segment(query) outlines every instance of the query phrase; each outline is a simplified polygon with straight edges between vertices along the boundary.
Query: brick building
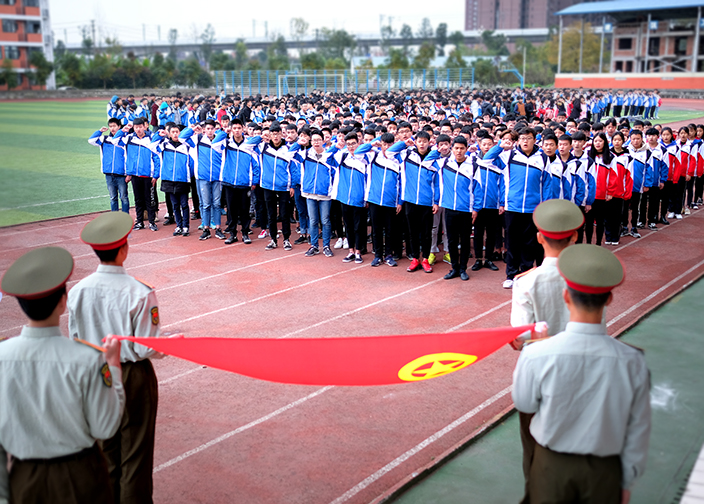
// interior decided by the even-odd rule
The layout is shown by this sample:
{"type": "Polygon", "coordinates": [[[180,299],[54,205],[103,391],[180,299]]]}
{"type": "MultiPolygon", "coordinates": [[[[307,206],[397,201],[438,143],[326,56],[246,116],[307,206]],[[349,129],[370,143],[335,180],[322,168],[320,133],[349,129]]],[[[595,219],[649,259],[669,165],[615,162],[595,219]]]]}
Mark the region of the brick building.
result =
{"type": "Polygon", "coordinates": [[[550,28],[557,25],[559,21],[555,13],[579,2],[581,0],[465,0],[465,30],[496,30],[519,29],[550,28]]]}
{"type": "MultiPolygon", "coordinates": [[[[18,80],[19,86],[15,89],[41,89],[33,75],[33,70],[29,64],[29,58],[32,51],[44,51],[46,59],[53,62],[53,51],[48,4],[48,0],[0,0],[0,60],[9,59],[18,74],[18,80]]],[[[55,87],[54,75],[52,74],[47,81],[46,87],[50,89],[55,87]]],[[[0,90],[7,89],[3,84],[0,90]]]]}

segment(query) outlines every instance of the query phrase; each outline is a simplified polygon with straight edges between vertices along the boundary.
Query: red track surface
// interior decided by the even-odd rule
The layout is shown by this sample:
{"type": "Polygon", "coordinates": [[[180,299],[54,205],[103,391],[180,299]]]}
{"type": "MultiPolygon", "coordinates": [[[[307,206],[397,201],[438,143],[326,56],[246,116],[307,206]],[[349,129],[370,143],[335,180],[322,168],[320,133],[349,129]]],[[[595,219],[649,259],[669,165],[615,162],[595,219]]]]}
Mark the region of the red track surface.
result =
{"type": "MultiPolygon", "coordinates": [[[[507,389],[518,354],[507,347],[463,371],[430,381],[391,386],[362,388],[322,388],[284,385],[258,381],[169,358],[154,362],[161,387],[155,459],[155,502],[362,503],[378,499],[483,427],[512,404],[507,389]]],[[[404,272],[409,261],[401,260],[398,268],[369,268],[370,255],[361,266],[342,264],[340,252],[333,258],[303,256],[306,247],[264,252],[264,240],[227,246],[215,238],[201,243],[196,237],[171,237],[171,226],[154,233],[146,230],[132,233],[128,272],[157,287],[164,333],[184,332],[187,336],[223,336],[284,337],[378,335],[433,332],[508,325],[511,291],[500,288],[504,275],[486,270],[472,274],[469,282],[441,280],[449,267],[440,263],[433,274],[404,272]]],[[[608,310],[609,331],[617,334],[704,273],[704,213],[699,211],[656,232],[644,231],[641,239],[624,238],[615,252],[626,265],[627,278],[608,310]]],[[[77,259],[71,285],[94,270],[98,262],[92,251],[76,237],[91,215],[0,229],[0,272],[29,248],[51,244],[67,248],[77,259]]],[[[0,337],[16,335],[23,320],[17,302],[7,297],[0,302],[0,337]]]]}

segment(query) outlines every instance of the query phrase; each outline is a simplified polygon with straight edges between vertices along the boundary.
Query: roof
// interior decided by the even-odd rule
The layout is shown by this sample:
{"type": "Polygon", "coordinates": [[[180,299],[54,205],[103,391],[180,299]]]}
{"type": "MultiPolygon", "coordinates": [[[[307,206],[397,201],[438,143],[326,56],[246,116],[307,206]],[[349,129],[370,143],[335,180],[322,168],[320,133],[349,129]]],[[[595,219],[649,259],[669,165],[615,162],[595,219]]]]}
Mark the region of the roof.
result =
{"type": "Polygon", "coordinates": [[[659,0],[610,0],[608,1],[585,2],[568,7],[555,13],[556,16],[572,15],[607,14],[617,19],[632,18],[639,14],[646,15],[650,13],[654,19],[665,19],[679,17],[697,17],[697,7],[704,7],[704,0],[671,0],[667,1],[659,0]]]}

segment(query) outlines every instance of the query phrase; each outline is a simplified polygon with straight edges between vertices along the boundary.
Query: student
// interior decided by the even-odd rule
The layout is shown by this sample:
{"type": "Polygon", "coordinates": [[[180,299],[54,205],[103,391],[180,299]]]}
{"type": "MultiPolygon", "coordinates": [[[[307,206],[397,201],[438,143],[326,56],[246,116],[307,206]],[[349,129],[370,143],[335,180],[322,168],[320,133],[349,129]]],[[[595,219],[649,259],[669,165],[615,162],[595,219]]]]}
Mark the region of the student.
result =
{"type": "Polygon", "coordinates": [[[159,131],[159,136],[154,137],[154,148],[160,156],[161,169],[161,189],[171,201],[176,223],[176,227],[172,236],[189,236],[189,206],[188,199],[190,188],[191,174],[193,170],[193,161],[190,155],[188,146],[179,139],[180,129],[175,123],[167,123],[164,129],[159,131]]]}
{"type": "Polygon", "coordinates": [[[453,140],[452,147],[452,154],[446,159],[438,173],[440,184],[439,204],[434,205],[434,211],[439,206],[445,208],[449,249],[452,264],[451,269],[443,278],[447,280],[459,277],[464,281],[470,280],[467,269],[471,248],[470,242],[472,225],[477,216],[479,200],[475,200],[477,182],[474,175],[474,166],[470,158],[466,156],[468,146],[466,138],[460,135],[453,140]]]}
{"type": "MultiPolygon", "coordinates": [[[[479,139],[479,149],[473,159],[475,166],[475,177],[478,182],[476,196],[477,217],[474,221],[474,242],[475,262],[471,268],[472,271],[477,271],[484,267],[494,271],[500,270],[493,262],[494,249],[497,242],[497,235],[500,230],[499,201],[502,185],[502,174],[496,167],[491,160],[484,160],[485,157],[489,157],[489,150],[494,149],[498,152],[509,143],[502,140],[500,144],[494,147],[492,138],[488,134],[484,134],[479,139]]],[[[511,131],[507,137],[512,139],[518,135],[511,131]]]]}
{"type": "Polygon", "coordinates": [[[631,174],[632,166],[630,155],[623,147],[625,141],[624,137],[620,132],[616,132],[612,138],[613,146],[611,150],[612,154],[614,171],[609,175],[607,193],[612,196],[607,202],[605,210],[606,214],[605,232],[606,240],[606,245],[618,246],[621,234],[621,224],[624,205],[628,205],[628,201],[631,197],[633,185],[632,172],[631,174]]]}
{"type": "MultiPolygon", "coordinates": [[[[442,260],[448,264],[451,264],[449,248],[447,241],[446,224],[444,208],[438,206],[438,210],[433,215],[433,225],[431,233],[431,247],[428,261],[431,266],[435,264],[437,256],[440,252],[438,245],[438,235],[440,234],[442,241],[444,254],[442,260]]],[[[449,157],[451,153],[451,139],[448,135],[440,134],[435,140],[435,142],[440,158],[434,162],[434,169],[439,170],[444,162],[444,159],[449,157]]]]}
{"type": "Polygon", "coordinates": [[[125,167],[125,149],[116,141],[125,134],[121,130],[122,125],[119,119],[112,117],[108,120],[108,127],[103,127],[99,130],[93,133],[88,140],[89,144],[100,147],[101,163],[102,171],[105,175],[110,200],[111,210],[114,212],[120,210],[118,203],[118,197],[121,204],[121,211],[129,214],[129,197],[127,191],[127,187],[125,167]],[[109,131],[108,135],[104,137],[103,133],[109,131]]]}
{"type": "Polygon", "coordinates": [[[642,207],[641,203],[645,198],[645,194],[650,190],[647,184],[648,180],[648,158],[650,154],[646,144],[643,141],[643,133],[639,130],[632,130],[630,137],[630,141],[628,149],[630,159],[631,167],[630,171],[633,177],[633,187],[629,203],[624,204],[622,216],[622,227],[621,236],[629,235],[635,238],[642,237],[638,231],[638,223],[643,227],[642,223],[645,219],[645,212],[640,216],[640,211],[642,207]],[[629,232],[628,228],[628,219],[629,209],[631,214],[631,228],[629,232]]]}
{"type": "MultiPolygon", "coordinates": [[[[292,162],[296,164],[299,172],[300,172],[306,152],[310,147],[310,129],[304,126],[299,132],[294,124],[290,124],[286,126],[286,136],[285,140],[290,151],[295,143],[297,151],[292,162]]],[[[300,186],[296,185],[294,188],[294,193],[293,200],[296,207],[298,218],[298,229],[299,237],[293,243],[294,245],[307,244],[310,240],[310,221],[308,212],[306,199],[302,196],[300,186]]]]}
{"type": "Polygon", "coordinates": [[[225,240],[225,236],[221,229],[221,201],[222,187],[220,179],[222,164],[222,153],[227,135],[227,133],[221,130],[216,132],[216,121],[209,119],[204,122],[204,127],[186,128],[179,134],[179,139],[187,144],[191,149],[191,154],[194,158],[195,168],[201,206],[201,222],[203,230],[199,240],[208,240],[211,236],[210,228],[214,228],[214,234],[218,239],[225,240]]]}
{"type": "Polygon", "coordinates": [[[612,290],[624,281],[624,271],[620,262],[611,251],[592,245],[575,245],[562,251],[556,264],[567,285],[563,297],[571,315],[564,331],[544,341],[532,344],[522,351],[514,371],[512,397],[518,412],[534,415],[530,422],[530,433],[537,443],[530,465],[527,497],[530,502],[573,502],[628,503],[633,483],[643,474],[647,458],[650,429],[650,376],[642,352],[607,335],[602,321],[604,308],[613,300],[612,290]]]}
{"type": "MultiPolygon", "coordinates": [[[[123,266],[129,251],[128,236],[132,227],[132,218],[122,212],[99,215],[84,227],[80,235],[82,241],[92,247],[100,262],[97,271],[77,283],[68,295],[69,336],[98,346],[106,335],[115,334],[128,336],[159,337],[159,311],[154,289],[128,275],[123,266]]],[[[135,343],[126,343],[121,346],[120,358],[125,396],[125,412],[116,433],[100,442],[107,461],[115,503],[151,504],[153,491],[152,479],[158,395],[157,379],[150,358],[163,356],[148,348],[135,343]]]]}
{"type": "Polygon", "coordinates": [[[591,210],[586,214],[585,231],[585,240],[587,244],[591,243],[595,225],[596,229],[595,243],[600,246],[603,237],[604,231],[607,207],[607,201],[611,200],[613,196],[609,192],[609,179],[613,180],[617,178],[617,173],[612,161],[612,156],[605,133],[599,132],[594,137],[588,155],[593,161],[593,170],[595,182],[595,195],[591,210]]]}
{"type": "Polygon", "coordinates": [[[260,170],[256,148],[256,144],[245,140],[242,121],[238,119],[233,119],[230,128],[230,135],[225,142],[222,155],[222,166],[220,178],[222,185],[222,192],[225,198],[227,211],[227,226],[225,230],[230,236],[225,240],[224,244],[231,244],[237,241],[237,231],[238,221],[241,225],[242,243],[251,244],[250,233],[250,207],[251,202],[249,191],[253,192],[260,182],[260,170]]]}
{"type": "Polygon", "coordinates": [[[378,266],[385,262],[388,266],[396,267],[397,263],[393,256],[394,233],[399,232],[392,227],[394,215],[402,210],[401,199],[400,160],[396,153],[388,150],[395,142],[394,134],[390,133],[383,133],[380,138],[380,150],[371,154],[366,160],[367,166],[367,179],[365,189],[365,201],[368,202],[372,224],[373,243],[375,252],[375,258],[371,264],[372,268],[378,266]]]}
{"type": "Polygon", "coordinates": [[[307,203],[307,214],[310,218],[310,249],[304,254],[308,257],[319,254],[319,228],[322,223],[322,231],[323,253],[326,257],[333,257],[333,253],[330,247],[331,235],[330,209],[332,200],[332,191],[335,172],[331,165],[332,152],[326,152],[323,146],[323,136],[319,130],[313,130],[310,135],[311,148],[307,149],[301,163],[301,193],[307,203]]]}
{"type": "Polygon", "coordinates": [[[157,209],[152,203],[152,190],[155,186],[160,175],[160,163],[159,156],[152,149],[152,135],[148,132],[146,119],[142,118],[136,118],[133,124],[133,132],[130,134],[130,126],[125,126],[122,131],[126,134],[118,140],[118,145],[123,146],[126,152],[126,182],[132,182],[133,193],[135,201],[136,220],[134,230],[144,229],[144,212],[147,212],[150,231],[157,231],[156,221],[157,209]]]}
{"type": "MultiPolygon", "coordinates": [[[[103,353],[62,336],[59,324],[67,305],[66,283],[74,268],[74,262],[69,252],[60,247],[47,247],[33,250],[23,255],[12,264],[2,277],[1,288],[4,294],[16,297],[28,320],[20,335],[0,344],[0,395],[3,399],[0,419],[0,501],[21,504],[48,502],[60,504],[78,504],[86,502],[113,502],[107,466],[96,440],[111,437],[117,430],[124,411],[125,399],[120,362],[121,341],[108,337],[103,345],[107,352],[103,353]],[[7,454],[13,458],[8,475],[7,454]]],[[[108,215],[120,215],[132,221],[126,213],[116,212],[108,215]]]]}
{"type": "Polygon", "coordinates": [[[675,218],[679,220],[683,218],[684,199],[686,183],[689,181],[689,171],[692,160],[690,153],[691,149],[691,143],[689,139],[689,131],[687,127],[683,127],[679,129],[676,145],[676,153],[673,160],[674,167],[672,179],[671,195],[669,207],[668,219],[675,218]]]}
{"type": "Polygon", "coordinates": [[[661,221],[659,216],[661,195],[668,177],[668,166],[666,162],[666,154],[663,148],[659,142],[659,131],[655,128],[649,128],[646,132],[647,148],[646,165],[646,173],[639,214],[640,223],[636,226],[642,229],[645,225],[646,214],[648,227],[651,231],[658,231],[657,224],[661,221]]]}

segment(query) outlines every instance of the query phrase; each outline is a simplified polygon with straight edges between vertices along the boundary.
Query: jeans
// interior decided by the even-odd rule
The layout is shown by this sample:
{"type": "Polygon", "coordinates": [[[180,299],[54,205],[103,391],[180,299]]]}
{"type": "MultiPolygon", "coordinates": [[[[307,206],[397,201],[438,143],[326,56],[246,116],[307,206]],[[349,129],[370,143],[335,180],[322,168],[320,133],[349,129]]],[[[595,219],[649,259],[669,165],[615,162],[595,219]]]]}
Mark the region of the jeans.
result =
{"type": "Polygon", "coordinates": [[[177,227],[184,229],[185,228],[189,228],[190,217],[189,212],[189,194],[185,191],[180,193],[167,193],[167,199],[171,201],[173,208],[173,216],[176,222],[177,227]]]}
{"type": "MultiPolygon", "coordinates": [[[[318,247],[319,229],[319,223],[322,222],[322,235],[323,247],[329,247],[331,239],[332,229],[330,217],[331,200],[323,200],[307,199],[307,213],[310,218],[310,224],[308,229],[310,236],[310,242],[312,246],[318,247]]],[[[299,211],[299,216],[301,215],[299,211]]]]}
{"type": "Polygon", "coordinates": [[[298,213],[299,221],[300,234],[304,235],[306,234],[310,234],[310,222],[307,204],[306,199],[301,195],[301,191],[298,187],[294,191],[294,200],[296,208],[298,213]]]}
{"type": "Polygon", "coordinates": [[[201,222],[204,228],[213,227],[219,228],[221,221],[221,181],[216,181],[197,180],[200,192],[201,204],[201,222]]]}
{"type": "Polygon", "coordinates": [[[129,213],[129,198],[127,190],[127,184],[123,175],[115,175],[106,173],[105,176],[110,199],[111,211],[118,211],[118,193],[121,204],[121,210],[126,213],[129,213]]]}

